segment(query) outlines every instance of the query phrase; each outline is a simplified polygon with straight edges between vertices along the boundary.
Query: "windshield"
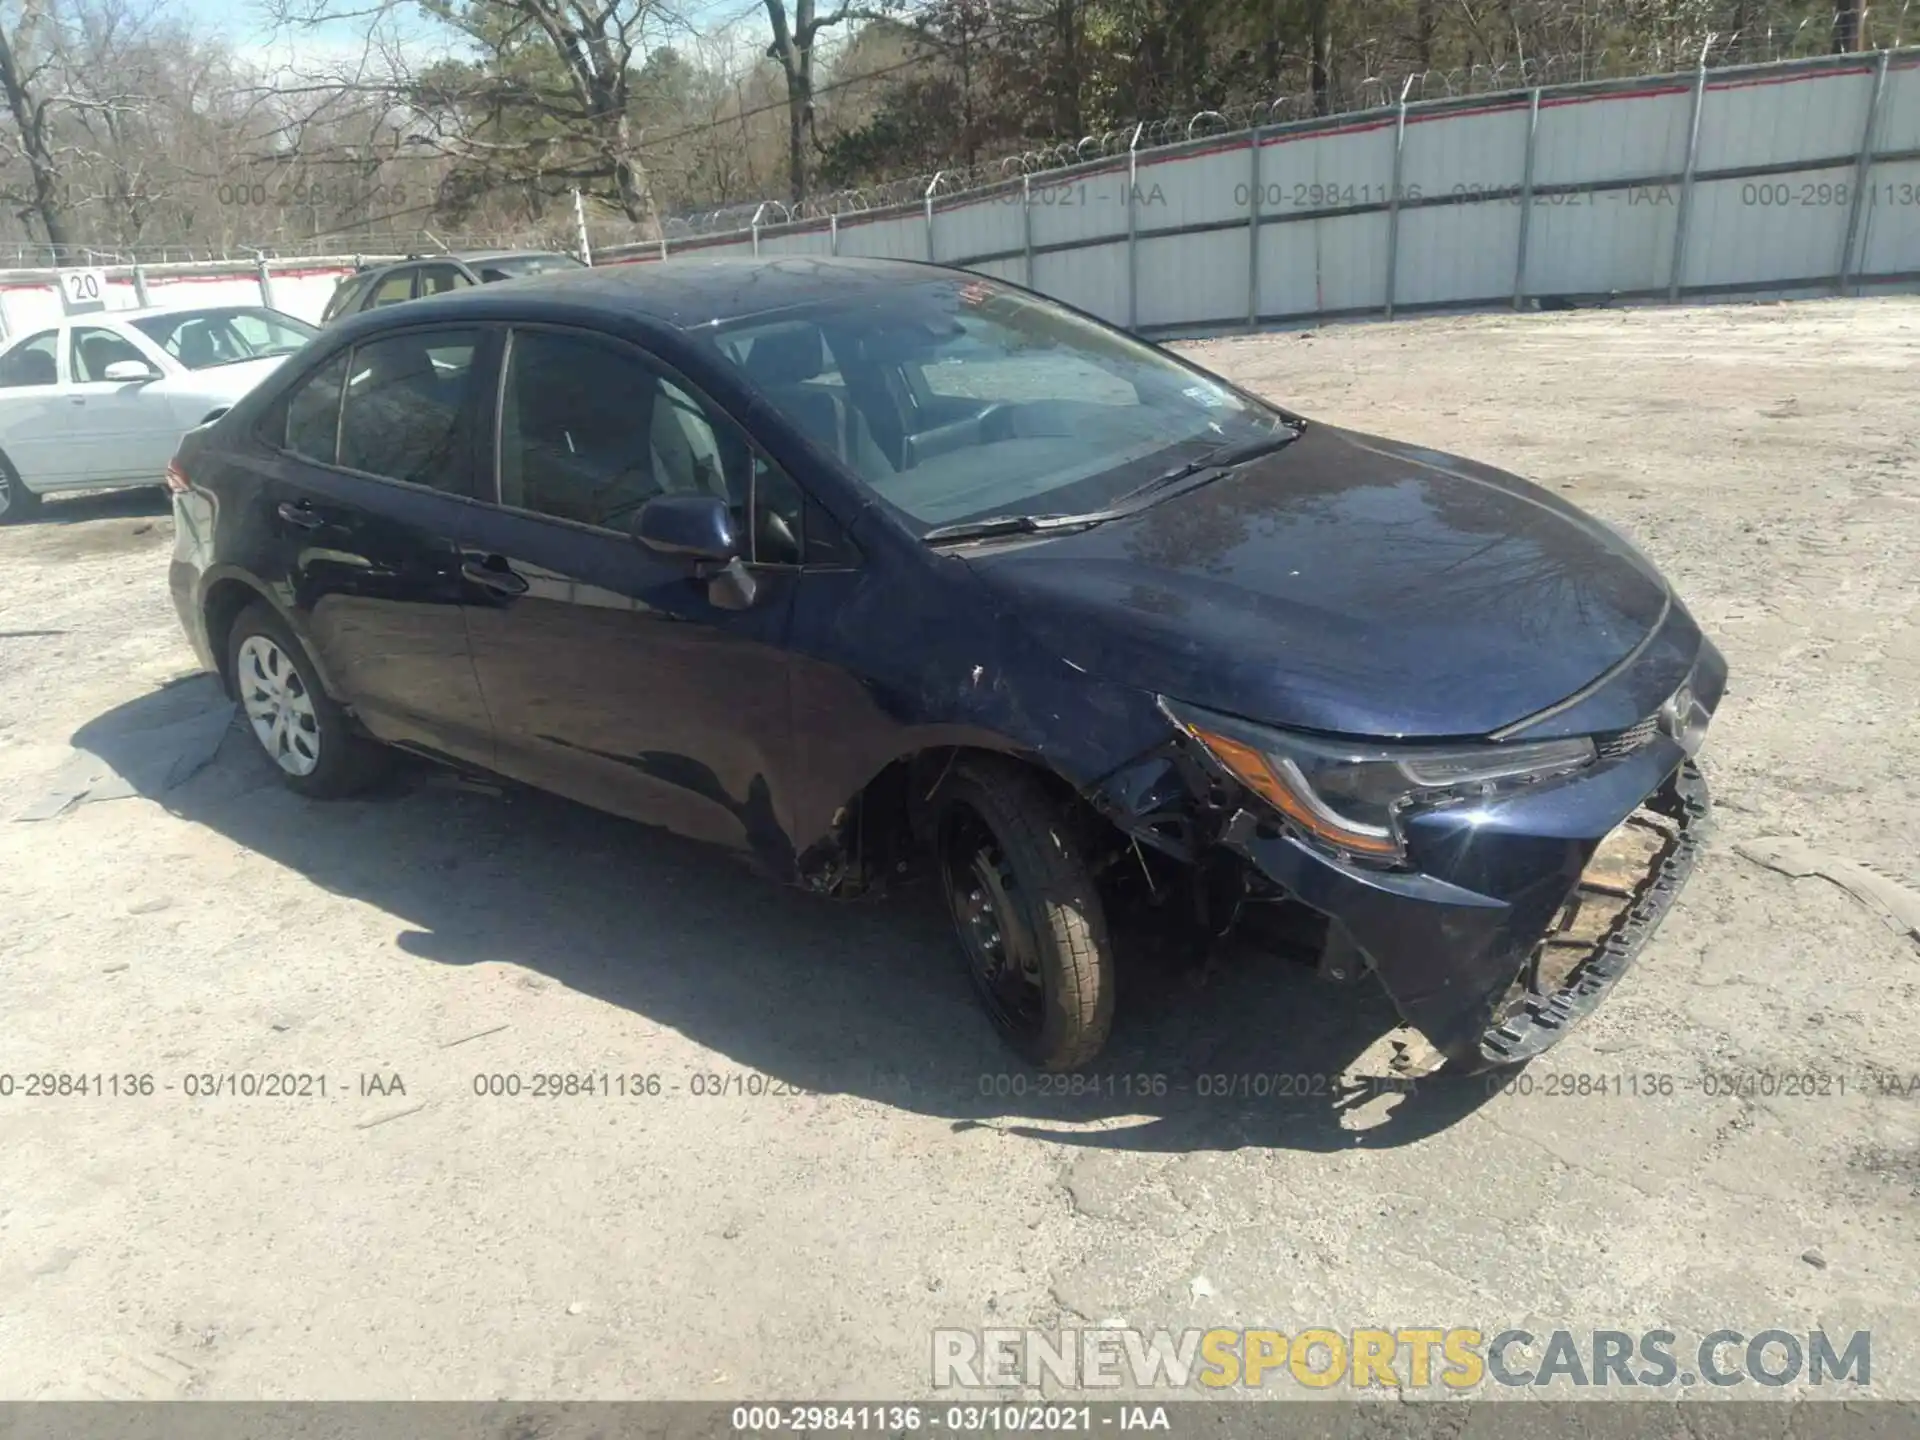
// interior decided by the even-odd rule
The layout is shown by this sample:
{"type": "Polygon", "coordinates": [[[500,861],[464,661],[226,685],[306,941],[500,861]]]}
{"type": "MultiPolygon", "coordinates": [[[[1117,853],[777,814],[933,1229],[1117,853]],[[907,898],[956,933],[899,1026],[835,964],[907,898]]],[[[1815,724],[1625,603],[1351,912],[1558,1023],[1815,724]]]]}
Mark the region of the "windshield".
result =
{"type": "Polygon", "coordinates": [[[233,307],[211,310],[169,313],[132,320],[132,324],[188,369],[197,370],[266,357],[283,356],[300,349],[318,330],[290,315],[260,307],[233,307]]]}
{"type": "Polygon", "coordinates": [[[713,342],[789,420],[924,531],[991,516],[1090,512],[1222,447],[1257,442],[1289,424],[1285,417],[1188,368],[1158,349],[1045,301],[974,277],[954,277],[735,324],[714,333],[713,342]]]}
{"type": "Polygon", "coordinates": [[[506,257],[473,263],[483,283],[487,283],[574,268],[586,268],[578,258],[562,253],[552,253],[506,257]]]}

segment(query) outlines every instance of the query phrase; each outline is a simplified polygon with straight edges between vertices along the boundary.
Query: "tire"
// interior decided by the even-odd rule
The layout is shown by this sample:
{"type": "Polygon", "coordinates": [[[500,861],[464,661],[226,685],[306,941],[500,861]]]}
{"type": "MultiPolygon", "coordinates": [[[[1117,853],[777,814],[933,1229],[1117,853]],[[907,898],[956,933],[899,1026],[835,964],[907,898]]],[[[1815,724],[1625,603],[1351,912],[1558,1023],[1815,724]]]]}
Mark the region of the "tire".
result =
{"type": "Polygon", "coordinates": [[[309,657],[283,620],[262,602],[249,605],[234,621],[227,640],[228,674],[248,727],[291,790],[313,798],[342,798],[364,789],[381,775],[387,758],[385,750],[356,731],[348,716],[320,685],[309,657]]]}
{"type": "Polygon", "coordinates": [[[1046,1071],[1071,1071],[1092,1062],[1107,1040],[1115,1007],[1115,962],[1099,891],[1081,854],[1071,817],[1031,774],[1008,762],[981,761],[959,764],[942,791],[935,831],[939,874],[973,986],[1005,1041],[1027,1061],[1046,1071]]]}
{"type": "Polygon", "coordinates": [[[4,455],[0,455],[0,525],[22,522],[38,510],[41,496],[25,487],[13,465],[4,455]]]}

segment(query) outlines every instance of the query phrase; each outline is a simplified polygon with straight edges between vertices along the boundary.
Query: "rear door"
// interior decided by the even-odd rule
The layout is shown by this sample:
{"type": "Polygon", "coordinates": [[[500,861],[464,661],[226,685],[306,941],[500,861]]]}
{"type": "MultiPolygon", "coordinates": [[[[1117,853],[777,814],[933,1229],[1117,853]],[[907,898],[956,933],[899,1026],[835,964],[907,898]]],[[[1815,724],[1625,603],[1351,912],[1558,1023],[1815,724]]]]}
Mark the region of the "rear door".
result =
{"type": "Polygon", "coordinates": [[[477,419],[491,390],[481,379],[495,340],[485,329],[437,327],[390,332],[364,341],[304,379],[268,420],[284,427],[267,495],[268,517],[291,594],[295,622],[333,689],[379,738],[455,759],[489,764],[493,742],[467,642],[462,609],[473,587],[463,579],[459,539],[479,483],[477,419]]]}
{"type": "Polygon", "coordinates": [[[792,859],[784,838],[791,741],[785,642],[799,555],[797,494],[729,421],[682,380],[640,351],[583,330],[516,328],[508,344],[498,405],[498,504],[479,507],[466,539],[467,574],[485,577],[488,590],[469,609],[469,630],[482,690],[496,727],[496,768],[530,783],[682,834],[759,854],[776,870],[792,859]],[[752,565],[758,595],[743,611],[719,608],[688,562],[657,555],[631,538],[630,527],[645,500],[666,492],[707,492],[727,498],[746,534],[758,486],[762,511],[771,516],[782,483],[792,523],[783,532],[768,521],[752,565]]]}
{"type": "Polygon", "coordinates": [[[66,386],[61,383],[59,361],[60,329],[51,327],[28,336],[0,356],[0,447],[31,490],[39,492],[70,482],[77,463],[70,444],[78,413],[66,386]]]}

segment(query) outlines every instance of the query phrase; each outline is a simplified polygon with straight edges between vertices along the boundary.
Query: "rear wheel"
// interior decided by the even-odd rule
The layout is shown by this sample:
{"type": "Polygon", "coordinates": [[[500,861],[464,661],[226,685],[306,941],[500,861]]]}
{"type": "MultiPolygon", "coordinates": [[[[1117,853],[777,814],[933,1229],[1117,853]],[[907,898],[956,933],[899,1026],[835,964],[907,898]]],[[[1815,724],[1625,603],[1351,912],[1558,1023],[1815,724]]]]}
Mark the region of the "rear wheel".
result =
{"type": "Polygon", "coordinates": [[[26,488],[9,460],[0,454],[0,525],[23,520],[37,510],[40,498],[38,494],[26,488]]]}
{"type": "Polygon", "coordinates": [[[291,789],[314,798],[338,798],[357,792],[379,776],[385,757],[381,747],[355,732],[345,712],[325,693],[304,650],[278,615],[261,604],[250,605],[235,621],[228,639],[229,670],[234,690],[252,733],[291,789]]]}
{"type": "Polygon", "coordinates": [[[944,788],[936,834],[943,888],[974,987],[1003,1038],[1030,1063],[1049,1071],[1069,1071],[1088,1064],[1102,1049],[1111,1025],[1115,1000],[1114,960],[1101,899],[1062,807],[1028,774],[1008,763],[978,762],[961,765],[944,788]]]}

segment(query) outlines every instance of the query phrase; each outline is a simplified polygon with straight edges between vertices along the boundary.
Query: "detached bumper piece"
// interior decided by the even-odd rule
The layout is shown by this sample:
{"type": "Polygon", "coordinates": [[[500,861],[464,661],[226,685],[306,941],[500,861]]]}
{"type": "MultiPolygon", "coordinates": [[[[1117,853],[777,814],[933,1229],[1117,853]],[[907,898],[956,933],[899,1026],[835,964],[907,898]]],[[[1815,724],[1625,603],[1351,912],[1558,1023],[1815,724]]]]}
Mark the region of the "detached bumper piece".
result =
{"type": "Polygon", "coordinates": [[[1596,1008],[1652,936],[1693,869],[1709,826],[1710,804],[1705,781],[1690,760],[1600,843],[1553,925],[1528,956],[1479,1041],[1483,1066],[1513,1066],[1539,1055],[1596,1008]]]}

